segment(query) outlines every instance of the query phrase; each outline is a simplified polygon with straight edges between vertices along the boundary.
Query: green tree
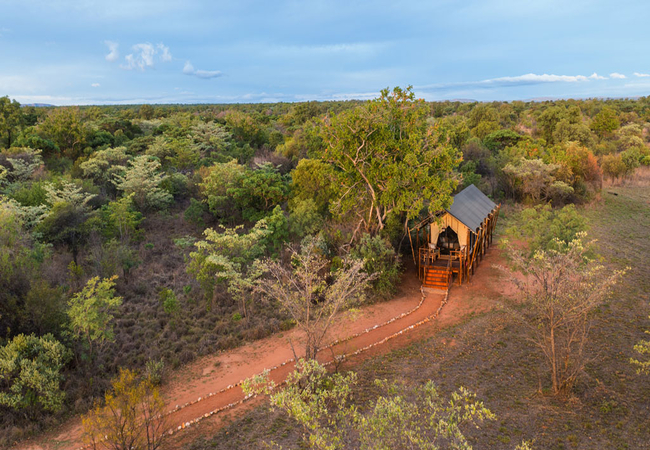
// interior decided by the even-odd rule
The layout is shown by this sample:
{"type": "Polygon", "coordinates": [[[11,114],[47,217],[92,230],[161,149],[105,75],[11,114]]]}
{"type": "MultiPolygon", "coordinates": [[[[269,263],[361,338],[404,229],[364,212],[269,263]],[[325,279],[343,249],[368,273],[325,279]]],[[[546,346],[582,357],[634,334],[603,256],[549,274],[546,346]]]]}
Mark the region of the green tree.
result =
{"type": "Polygon", "coordinates": [[[405,90],[396,87],[391,93],[388,89],[383,90],[379,98],[325,120],[322,133],[326,148],[323,154],[323,159],[334,166],[336,196],[330,210],[340,217],[350,213],[356,216],[357,229],[362,228],[372,234],[383,229],[390,214],[410,220],[418,216],[426,205],[432,213],[444,209],[451,203],[451,194],[457,185],[453,170],[461,160],[458,150],[440,139],[437,129],[428,127],[426,121],[427,108],[422,100],[416,100],[410,87],[405,90]]]}
{"type": "Polygon", "coordinates": [[[233,202],[231,198],[228,194],[228,190],[238,185],[239,181],[244,175],[246,171],[246,166],[237,163],[234,159],[226,163],[217,163],[202,172],[202,182],[199,184],[202,195],[206,202],[211,213],[218,217],[227,217],[233,202]]]}
{"type": "Polygon", "coordinates": [[[146,155],[136,157],[132,160],[124,175],[116,175],[114,182],[118,190],[123,191],[126,195],[133,194],[133,202],[141,209],[165,209],[173,200],[172,195],[168,192],[159,186],[167,176],[160,172],[161,164],[157,159],[146,155]]]}
{"type": "Polygon", "coordinates": [[[289,231],[296,236],[301,238],[305,236],[317,234],[322,228],[324,224],[324,217],[320,214],[315,202],[311,197],[305,200],[293,201],[289,219],[289,231]]]}
{"type": "Polygon", "coordinates": [[[579,214],[574,205],[567,205],[560,209],[553,209],[549,203],[524,209],[519,220],[507,232],[526,240],[530,254],[534,255],[539,249],[543,251],[567,249],[568,244],[577,238],[579,233],[586,231],[587,226],[585,218],[579,214]]]}
{"type": "Polygon", "coordinates": [[[237,184],[227,190],[227,195],[231,196],[237,208],[242,211],[242,215],[245,220],[255,221],[264,217],[277,206],[285,202],[288,198],[289,188],[288,177],[281,175],[275,167],[269,163],[258,165],[257,169],[250,171],[245,171],[239,179],[237,184]]]}
{"type": "Polygon", "coordinates": [[[59,202],[54,204],[50,211],[37,226],[36,230],[42,233],[44,238],[48,241],[55,244],[65,244],[71,253],[75,264],[77,263],[79,251],[86,242],[89,232],[87,225],[89,215],[87,209],[67,202],[59,202]]]}
{"type": "Polygon", "coordinates": [[[18,133],[24,121],[20,105],[16,100],[10,100],[8,96],[0,97],[0,138],[3,148],[10,148],[18,133]]]}
{"type": "Polygon", "coordinates": [[[546,164],[542,159],[529,159],[521,158],[517,164],[508,164],[503,168],[503,172],[510,180],[515,192],[520,192],[524,196],[528,196],[534,204],[543,199],[547,200],[557,198],[563,199],[573,192],[573,188],[564,182],[556,179],[554,175],[561,166],[554,164],[546,164]]]}
{"type": "Polygon", "coordinates": [[[594,118],[591,124],[592,130],[601,138],[608,136],[614,132],[615,130],[619,128],[620,124],[616,110],[610,107],[606,106],[601,109],[601,110],[594,118]]]}
{"type": "Polygon", "coordinates": [[[226,116],[226,123],[233,135],[235,139],[243,143],[247,143],[256,148],[260,147],[267,141],[268,137],[265,129],[259,121],[251,115],[238,111],[229,111],[226,116]]]}
{"type": "Polygon", "coordinates": [[[363,261],[365,272],[376,277],[372,282],[372,288],[378,295],[386,298],[395,293],[401,277],[402,264],[399,256],[388,239],[378,236],[373,237],[365,233],[357,244],[350,251],[350,257],[363,261]]]}
{"type": "Polygon", "coordinates": [[[0,348],[0,404],[19,410],[25,410],[31,417],[39,409],[53,412],[60,411],[66,394],[60,390],[60,383],[63,378],[60,372],[69,359],[69,351],[50,334],[39,337],[21,334],[16,336],[5,345],[0,348]]]}
{"type": "Polygon", "coordinates": [[[46,193],[46,200],[49,205],[53,206],[60,203],[68,204],[79,209],[88,210],[89,208],[88,204],[96,195],[84,192],[83,188],[72,182],[66,180],[62,180],[57,184],[49,184],[44,186],[46,193]]]}
{"type": "Polygon", "coordinates": [[[494,155],[507,147],[516,145],[521,140],[525,137],[511,130],[506,129],[502,129],[489,134],[483,139],[483,143],[494,155]]]}
{"type": "Polygon", "coordinates": [[[113,232],[111,234],[118,238],[124,243],[129,243],[132,237],[136,234],[138,225],[143,221],[143,215],[134,209],[133,198],[136,193],[132,193],[117,200],[110,202],[106,207],[107,216],[113,232]]]}
{"type": "Polygon", "coordinates": [[[0,166],[6,170],[4,177],[9,182],[23,182],[29,180],[37,169],[41,167],[43,163],[40,150],[26,147],[15,147],[0,152],[0,166]]]}
{"type": "Polygon", "coordinates": [[[480,103],[473,107],[471,111],[470,111],[468,124],[471,129],[472,134],[476,137],[482,140],[486,138],[490,134],[500,129],[498,112],[492,105],[485,103],[480,103]]]}
{"type": "Polygon", "coordinates": [[[105,189],[113,187],[112,182],[117,175],[123,175],[126,168],[127,163],[130,158],[125,147],[118,147],[116,148],[109,148],[95,152],[90,158],[80,164],[81,169],[85,178],[90,178],[105,189]]]}
{"type": "Polygon", "coordinates": [[[255,226],[247,233],[242,233],[243,226],[228,228],[221,226],[221,233],[209,227],[204,232],[205,240],[195,242],[196,250],[190,254],[190,262],[187,269],[189,273],[193,274],[200,283],[206,296],[214,305],[216,298],[216,293],[215,289],[217,285],[225,285],[228,291],[242,306],[242,313],[246,316],[248,295],[252,288],[254,280],[259,274],[258,265],[254,262],[263,255],[265,251],[266,240],[272,232],[269,228],[267,223],[264,219],[257,222],[255,226]]]}
{"type": "Polygon", "coordinates": [[[554,134],[559,123],[566,119],[571,124],[566,108],[559,106],[550,106],[544,110],[537,118],[537,123],[541,131],[542,136],[548,144],[554,143],[554,134]]]}
{"type": "Polygon", "coordinates": [[[277,390],[275,384],[269,381],[266,374],[244,381],[244,391],[249,394],[270,393],[270,401],[273,406],[285,412],[302,426],[306,434],[305,444],[312,448],[327,450],[347,448],[357,448],[365,450],[416,449],[420,450],[446,448],[471,450],[471,446],[464,429],[476,428],[486,420],[495,420],[496,416],[471,392],[461,387],[447,399],[442,396],[433,382],[429,381],[425,385],[413,389],[403,384],[391,383],[385,380],[375,380],[375,384],[385,393],[364,408],[354,404],[353,388],[357,385],[358,375],[353,372],[328,374],[325,368],[314,360],[300,360],[295,371],[287,377],[285,389],[277,390]]]}
{"type": "Polygon", "coordinates": [[[87,130],[77,107],[59,107],[51,110],[43,122],[38,125],[38,129],[40,134],[54,142],[56,146],[68,156],[74,159],[81,155],[81,152],[85,145],[87,130]]]}
{"type": "Polygon", "coordinates": [[[295,205],[306,200],[312,200],[320,214],[324,215],[328,213],[329,205],[335,192],[333,185],[333,180],[335,177],[332,166],[318,159],[301,159],[298,163],[297,167],[291,172],[291,193],[292,197],[289,203],[291,209],[295,208],[295,205]]]}
{"type": "Polygon", "coordinates": [[[616,180],[622,177],[626,174],[627,168],[620,154],[614,155],[604,155],[601,161],[602,172],[604,176],[608,177],[612,180],[616,180]]]}
{"type": "MultiPolygon", "coordinates": [[[[202,158],[211,158],[219,162],[227,162],[234,157],[231,147],[233,147],[231,141],[233,136],[221,125],[214,122],[201,122],[191,127],[191,134],[193,141],[194,148],[198,151],[202,158]]],[[[241,163],[246,162],[242,159],[241,163]]]]}
{"type": "Polygon", "coordinates": [[[28,332],[35,330],[27,325],[33,319],[24,307],[23,299],[28,293],[32,284],[39,276],[41,263],[47,253],[43,245],[39,245],[24,229],[24,221],[21,215],[19,205],[12,201],[0,196],[0,337],[8,337],[22,331],[28,332]]]}
{"type": "Polygon", "coordinates": [[[98,277],[91,278],[80,292],[73,295],[68,304],[69,306],[68,315],[70,319],[70,325],[73,331],[79,338],[83,338],[88,345],[91,355],[93,354],[94,344],[101,345],[105,342],[113,340],[113,331],[112,324],[113,314],[122,303],[122,298],[115,295],[114,287],[117,276],[102,280],[98,277]]]}

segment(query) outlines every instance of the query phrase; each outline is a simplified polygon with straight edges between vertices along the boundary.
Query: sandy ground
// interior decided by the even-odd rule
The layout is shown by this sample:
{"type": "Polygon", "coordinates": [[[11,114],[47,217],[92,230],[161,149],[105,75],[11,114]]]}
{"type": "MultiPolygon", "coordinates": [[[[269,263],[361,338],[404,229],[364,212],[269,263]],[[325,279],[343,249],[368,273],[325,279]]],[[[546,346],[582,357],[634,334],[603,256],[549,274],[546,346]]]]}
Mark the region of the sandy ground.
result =
{"type": "MultiPolygon", "coordinates": [[[[244,379],[281,364],[294,356],[291,343],[299,350],[301,332],[295,329],[253,342],[238,348],[202,358],[172,374],[170,382],[163,387],[163,394],[168,410],[194,402],[172,413],[168,418],[168,427],[173,429],[217,409],[242,399],[244,395],[239,386],[223,392],[219,391],[244,379]]],[[[363,353],[346,362],[346,366],[353,366],[358,360],[404,346],[433,332],[440,327],[451,325],[469,316],[494,308],[502,295],[511,295],[512,287],[491,264],[502,263],[501,251],[494,245],[488,252],[470,283],[459,286],[455,285],[450,289],[449,300],[436,321],[424,325],[363,353]]],[[[393,300],[342,313],[341,318],[330,331],[325,343],[345,338],[387,321],[417,307],[422,297],[419,282],[414,270],[407,270],[397,295],[393,300]]],[[[428,292],[421,307],[403,318],[322,351],[318,359],[322,362],[330,361],[337,355],[347,354],[379,341],[424,319],[437,311],[445,295],[428,292]]],[[[34,440],[24,442],[15,448],[35,450],[72,450],[82,446],[80,418],[75,418],[60,427],[58,431],[45,434],[34,440]]],[[[199,435],[210,432],[235,415],[239,415],[264,400],[256,398],[212,416],[173,435],[166,448],[181,448],[199,435]]],[[[280,383],[295,367],[291,362],[270,372],[270,378],[280,383]]]]}

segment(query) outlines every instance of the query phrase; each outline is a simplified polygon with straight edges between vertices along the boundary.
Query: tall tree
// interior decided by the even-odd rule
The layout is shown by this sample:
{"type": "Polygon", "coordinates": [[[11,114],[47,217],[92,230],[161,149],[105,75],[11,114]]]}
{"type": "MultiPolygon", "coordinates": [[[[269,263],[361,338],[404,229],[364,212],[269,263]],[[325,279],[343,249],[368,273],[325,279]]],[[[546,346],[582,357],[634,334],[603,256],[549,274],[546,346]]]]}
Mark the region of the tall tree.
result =
{"type": "Polygon", "coordinates": [[[0,146],[6,148],[10,148],[20,128],[24,121],[20,105],[16,100],[10,100],[8,96],[0,97],[0,139],[2,143],[0,146]]]}
{"type": "Polygon", "coordinates": [[[462,161],[459,152],[441,139],[437,128],[428,126],[426,120],[427,109],[423,100],[416,100],[410,86],[405,90],[398,88],[382,90],[380,97],[361,106],[325,119],[322,134],[326,147],[322,158],[333,165],[337,189],[336,198],[330,209],[337,215],[343,216],[351,212],[356,216],[357,230],[362,228],[373,234],[383,229],[390,215],[404,216],[407,221],[418,216],[425,205],[433,212],[446,208],[451,204],[451,194],[458,184],[452,170],[462,161]]]}
{"type": "Polygon", "coordinates": [[[46,138],[50,139],[68,156],[75,159],[80,155],[85,143],[86,135],[86,126],[83,122],[78,108],[74,107],[62,107],[53,109],[38,127],[40,133],[44,134],[46,138]]]}

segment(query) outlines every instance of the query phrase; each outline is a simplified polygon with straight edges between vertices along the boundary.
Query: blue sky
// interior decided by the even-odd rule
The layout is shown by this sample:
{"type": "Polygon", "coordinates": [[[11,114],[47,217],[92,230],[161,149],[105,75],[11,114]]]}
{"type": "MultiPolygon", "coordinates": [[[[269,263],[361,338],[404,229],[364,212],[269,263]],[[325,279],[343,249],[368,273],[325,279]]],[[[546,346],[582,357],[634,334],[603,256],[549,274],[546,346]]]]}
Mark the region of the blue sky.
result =
{"type": "Polygon", "coordinates": [[[508,100],[553,97],[636,96],[650,94],[650,29],[650,1],[517,0],[413,1],[281,1],[167,1],[0,0],[0,96],[7,95],[23,103],[80,104],[137,103],[257,102],[373,98],[384,87],[413,85],[418,96],[431,100],[457,99],[508,100]]]}

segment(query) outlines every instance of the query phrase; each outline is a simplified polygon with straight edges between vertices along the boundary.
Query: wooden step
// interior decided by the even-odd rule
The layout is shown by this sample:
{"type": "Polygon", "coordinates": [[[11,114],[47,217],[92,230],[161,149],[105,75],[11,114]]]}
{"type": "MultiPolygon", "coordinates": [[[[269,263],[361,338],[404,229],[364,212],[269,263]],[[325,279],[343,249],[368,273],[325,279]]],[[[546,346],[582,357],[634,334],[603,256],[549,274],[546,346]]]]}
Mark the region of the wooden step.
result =
{"type": "Polygon", "coordinates": [[[447,290],[451,283],[451,272],[444,268],[427,268],[423,282],[423,286],[427,288],[432,288],[436,289],[447,290]]]}

